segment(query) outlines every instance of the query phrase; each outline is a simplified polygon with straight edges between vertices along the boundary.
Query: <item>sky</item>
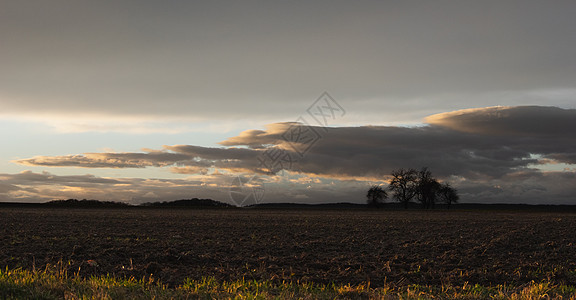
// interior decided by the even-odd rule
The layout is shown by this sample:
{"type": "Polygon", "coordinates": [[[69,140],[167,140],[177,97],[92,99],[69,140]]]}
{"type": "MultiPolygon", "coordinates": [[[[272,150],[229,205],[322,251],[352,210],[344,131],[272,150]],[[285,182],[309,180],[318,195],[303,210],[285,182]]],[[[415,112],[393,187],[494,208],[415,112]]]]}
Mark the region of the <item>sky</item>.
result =
{"type": "Polygon", "coordinates": [[[439,180],[457,187],[462,202],[495,203],[576,204],[576,61],[576,1],[489,0],[413,1],[128,1],[8,1],[0,1],[0,201],[37,202],[73,198],[137,203],[195,198],[207,198],[238,205],[266,202],[324,203],[329,202],[366,202],[365,193],[372,184],[386,186],[391,170],[428,167],[439,180]]]}

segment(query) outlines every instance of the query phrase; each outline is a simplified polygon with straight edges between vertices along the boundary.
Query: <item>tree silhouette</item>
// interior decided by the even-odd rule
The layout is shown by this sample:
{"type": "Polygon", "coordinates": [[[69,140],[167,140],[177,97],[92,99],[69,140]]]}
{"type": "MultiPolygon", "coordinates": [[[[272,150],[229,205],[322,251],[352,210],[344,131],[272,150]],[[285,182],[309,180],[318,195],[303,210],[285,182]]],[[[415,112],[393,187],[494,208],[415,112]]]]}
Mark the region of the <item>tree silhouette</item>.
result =
{"type": "Polygon", "coordinates": [[[432,175],[428,168],[425,167],[418,173],[415,181],[416,183],[416,196],[418,200],[423,206],[425,209],[434,208],[439,190],[440,192],[441,185],[432,175]]]}
{"type": "Polygon", "coordinates": [[[378,208],[379,207],[384,203],[384,200],[388,198],[387,192],[379,186],[377,185],[373,185],[368,191],[366,196],[368,205],[371,206],[378,208]]]}
{"type": "Polygon", "coordinates": [[[389,186],[389,190],[393,192],[394,198],[399,202],[403,204],[405,209],[408,207],[408,203],[415,197],[417,192],[416,187],[417,171],[413,169],[399,169],[397,170],[393,170],[391,174],[393,178],[391,180],[389,186]]]}
{"type": "Polygon", "coordinates": [[[451,204],[453,203],[457,203],[459,200],[459,196],[456,189],[452,187],[449,183],[446,183],[442,184],[439,191],[439,195],[442,202],[448,205],[448,209],[449,209],[451,204]]]}
{"type": "Polygon", "coordinates": [[[423,208],[428,209],[434,208],[438,200],[448,204],[448,209],[452,203],[457,203],[459,199],[457,190],[453,188],[447,183],[441,184],[437,179],[433,177],[431,172],[426,166],[419,171],[412,169],[401,169],[393,170],[391,174],[392,178],[390,181],[388,189],[393,193],[393,197],[399,202],[403,204],[405,209],[408,208],[408,204],[414,199],[421,203],[423,208]]]}

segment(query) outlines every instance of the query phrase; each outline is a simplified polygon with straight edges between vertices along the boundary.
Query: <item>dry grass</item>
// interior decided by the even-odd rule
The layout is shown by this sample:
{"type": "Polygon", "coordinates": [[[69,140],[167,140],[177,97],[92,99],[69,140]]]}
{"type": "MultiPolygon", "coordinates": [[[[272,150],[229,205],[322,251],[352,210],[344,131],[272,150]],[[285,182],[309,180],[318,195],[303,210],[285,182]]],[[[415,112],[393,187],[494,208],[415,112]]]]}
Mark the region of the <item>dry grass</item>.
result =
{"type": "Polygon", "coordinates": [[[68,275],[62,264],[39,271],[29,271],[20,269],[0,271],[0,298],[5,299],[203,299],[369,299],[576,299],[576,288],[572,286],[555,285],[545,282],[537,283],[533,282],[522,286],[511,286],[499,285],[494,287],[477,285],[449,286],[432,286],[412,285],[397,287],[388,286],[372,288],[369,283],[357,285],[320,284],[301,282],[285,282],[280,284],[269,281],[245,280],[220,282],[211,277],[195,280],[188,279],[179,286],[171,289],[152,278],[137,279],[133,278],[118,278],[110,276],[96,276],[88,278],[81,278],[75,275],[68,275]]]}

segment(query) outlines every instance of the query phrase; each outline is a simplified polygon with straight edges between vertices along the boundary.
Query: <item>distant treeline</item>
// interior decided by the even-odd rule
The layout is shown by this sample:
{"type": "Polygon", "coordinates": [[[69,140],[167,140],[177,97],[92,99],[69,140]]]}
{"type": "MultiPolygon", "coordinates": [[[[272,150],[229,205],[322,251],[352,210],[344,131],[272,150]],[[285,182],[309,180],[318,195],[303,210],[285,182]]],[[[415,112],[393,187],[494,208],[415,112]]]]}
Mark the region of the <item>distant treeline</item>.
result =
{"type": "Polygon", "coordinates": [[[55,200],[44,203],[49,206],[70,207],[127,207],[132,205],[122,202],[106,201],[94,200],[90,200],[82,199],[84,200],[70,199],[66,200],[55,200]]]}
{"type": "Polygon", "coordinates": [[[192,199],[185,199],[172,201],[156,202],[149,202],[138,205],[134,205],[123,202],[92,200],[83,199],[83,200],[72,199],[64,200],[55,200],[44,203],[38,204],[42,206],[61,207],[84,207],[88,208],[107,207],[116,207],[120,208],[129,207],[194,207],[198,208],[202,207],[213,208],[223,208],[236,207],[229,204],[210,199],[202,199],[194,198],[192,199]]]}
{"type": "Polygon", "coordinates": [[[161,202],[150,202],[141,204],[141,206],[154,207],[211,207],[226,208],[235,207],[235,206],[225,203],[210,199],[202,199],[194,198],[192,199],[184,200],[180,200],[165,202],[167,201],[161,202]]]}
{"type": "MultiPolygon", "coordinates": [[[[0,202],[0,207],[19,207],[40,208],[44,207],[63,208],[214,208],[218,209],[223,208],[254,209],[287,209],[340,210],[362,210],[371,207],[371,204],[344,203],[329,203],[317,204],[295,203],[262,203],[240,208],[229,204],[209,199],[204,199],[192,198],[194,199],[159,202],[145,203],[138,205],[133,205],[122,202],[91,200],[79,200],[75,199],[61,200],[56,200],[44,203],[0,202]]],[[[492,204],[470,203],[463,203],[461,204],[451,204],[452,209],[474,211],[483,210],[506,211],[536,211],[559,212],[576,212],[576,205],[510,204],[492,204]]],[[[405,206],[403,203],[386,203],[387,210],[404,210],[405,206]]],[[[408,207],[414,209],[423,208],[419,204],[411,202],[408,207]]],[[[446,209],[450,206],[446,204],[438,204],[436,208],[446,209]]]]}

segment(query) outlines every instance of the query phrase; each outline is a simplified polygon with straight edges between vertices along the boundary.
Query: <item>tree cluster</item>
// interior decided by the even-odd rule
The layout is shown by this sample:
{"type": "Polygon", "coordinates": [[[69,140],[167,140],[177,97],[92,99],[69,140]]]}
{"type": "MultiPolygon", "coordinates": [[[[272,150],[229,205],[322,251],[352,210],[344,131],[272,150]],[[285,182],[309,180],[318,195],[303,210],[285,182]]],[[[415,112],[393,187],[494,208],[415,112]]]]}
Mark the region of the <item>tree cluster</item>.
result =
{"type": "Polygon", "coordinates": [[[404,208],[408,208],[409,203],[415,201],[420,203],[424,209],[429,209],[434,208],[437,203],[447,204],[449,209],[452,203],[457,203],[459,199],[457,190],[448,183],[441,183],[431,175],[432,174],[428,168],[424,168],[419,171],[412,169],[401,169],[393,170],[391,174],[392,177],[389,183],[387,190],[382,188],[381,186],[375,185],[370,188],[366,196],[369,206],[380,207],[388,197],[388,191],[392,192],[392,197],[398,202],[403,204],[404,208]]]}

